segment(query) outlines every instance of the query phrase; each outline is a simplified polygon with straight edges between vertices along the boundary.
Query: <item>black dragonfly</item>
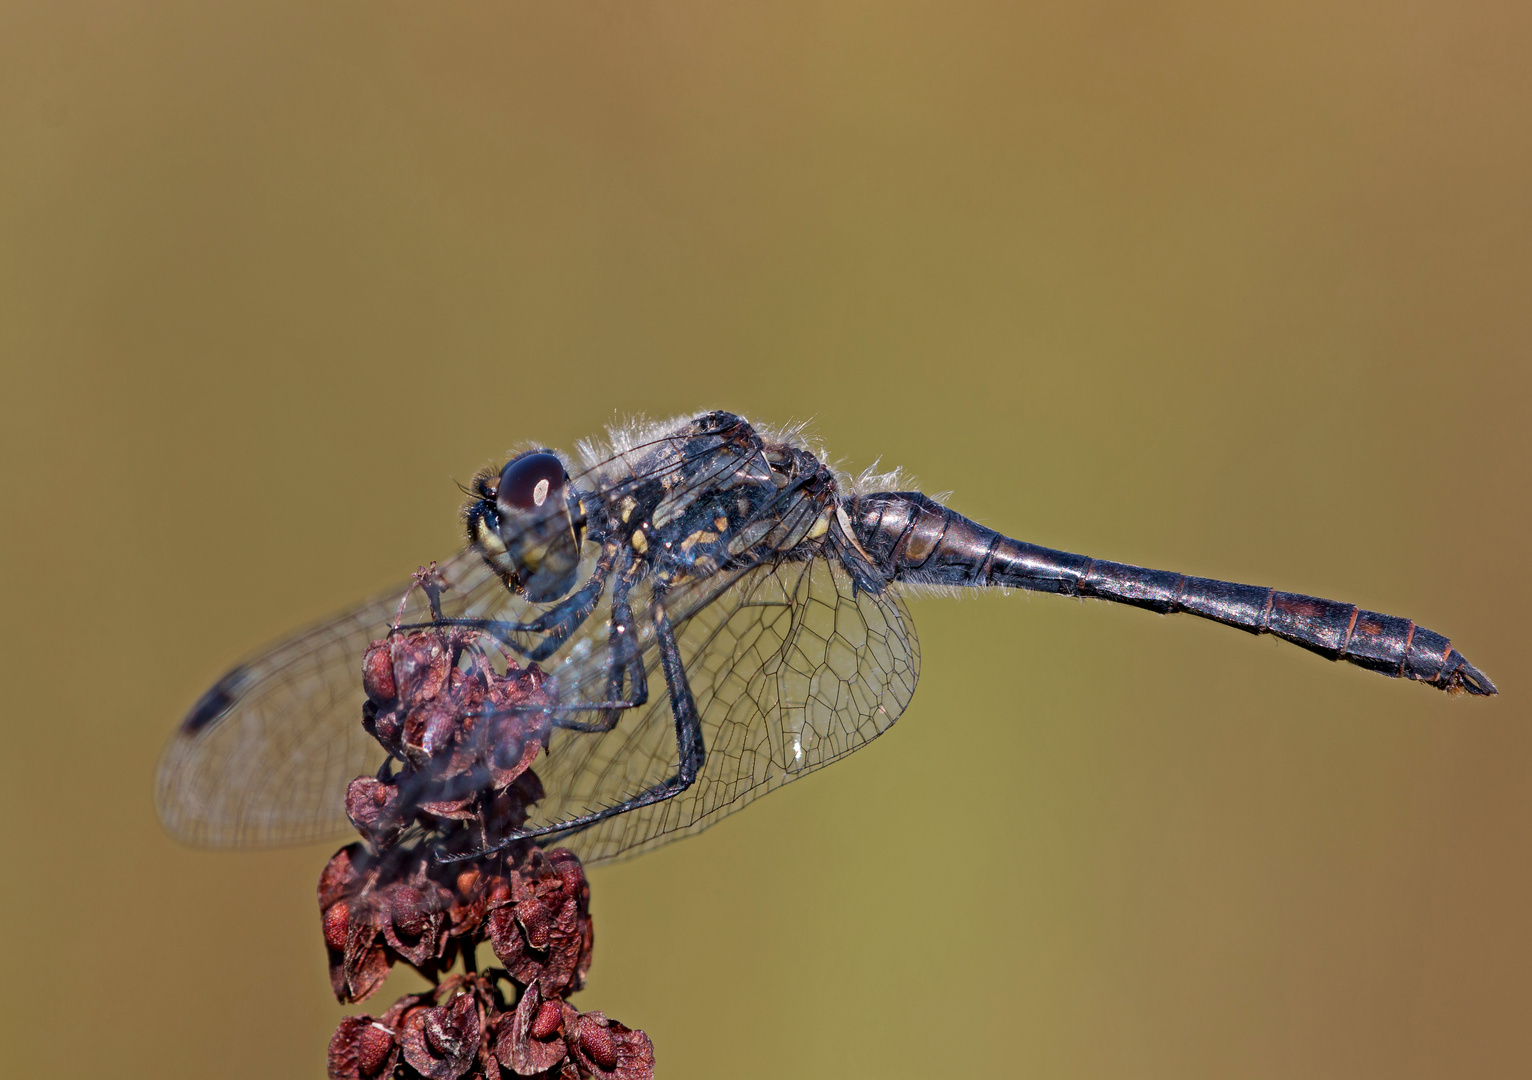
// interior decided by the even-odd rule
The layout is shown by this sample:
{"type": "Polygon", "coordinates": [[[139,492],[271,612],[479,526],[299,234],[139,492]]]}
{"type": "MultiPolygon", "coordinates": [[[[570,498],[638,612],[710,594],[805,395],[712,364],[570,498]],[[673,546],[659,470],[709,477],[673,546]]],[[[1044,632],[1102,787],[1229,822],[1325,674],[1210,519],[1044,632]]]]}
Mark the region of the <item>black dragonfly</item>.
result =
{"type": "Polygon", "coordinates": [[[361,663],[369,642],[410,626],[471,626],[493,640],[518,664],[537,663],[548,674],[550,741],[536,768],[547,794],[516,838],[557,841],[591,862],[633,853],[700,830],[753,799],[865,745],[893,725],[913,696],[920,667],[916,633],[900,593],[905,585],[1003,586],[1126,603],[1164,614],[1185,612],[1259,634],[1272,634],[1327,657],[1453,692],[1492,696],[1496,687],[1439,634],[1401,618],[1330,600],[1094,559],[1023,543],[981,526],[922,493],[897,490],[897,474],[847,478],[810,451],[798,431],[770,432],[724,411],[616,432],[582,447],[578,465],[546,449],[529,450],[475,479],[465,513],[467,548],[435,569],[432,589],[398,587],[271,646],[232,669],[197,702],[166,748],[157,779],[157,805],[168,830],[189,842],[217,846],[262,846],[323,839],[348,829],[342,798],[349,780],[382,765],[383,751],[361,728],[361,663]]]}

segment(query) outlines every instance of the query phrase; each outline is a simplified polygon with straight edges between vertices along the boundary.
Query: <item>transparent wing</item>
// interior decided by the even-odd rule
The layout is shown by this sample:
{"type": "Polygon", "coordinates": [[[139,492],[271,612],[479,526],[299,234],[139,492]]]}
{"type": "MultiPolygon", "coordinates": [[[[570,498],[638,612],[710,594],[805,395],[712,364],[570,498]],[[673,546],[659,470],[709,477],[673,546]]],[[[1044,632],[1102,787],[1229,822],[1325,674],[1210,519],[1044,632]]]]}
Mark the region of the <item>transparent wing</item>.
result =
{"type": "MultiPolygon", "coordinates": [[[[863,743],[898,717],[914,687],[914,634],[897,599],[851,596],[849,582],[839,577],[822,584],[805,563],[751,572],[731,589],[711,577],[672,597],[673,618],[683,626],[683,649],[697,672],[698,703],[712,732],[702,784],[644,836],[623,842],[611,826],[579,841],[584,850],[600,835],[606,855],[702,824],[780,782],[781,731],[802,730],[789,780],[863,743]],[[865,639],[876,643],[852,671],[839,644],[865,639]],[[746,738],[749,727],[772,727],[773,749],[746,738]],[[829,616],[828,632],[814,620],[829,616]]],[[[408,592],[402,623],[429,622],[427,599],[406,583],[271,646],[232,669],[199,700],[173,736],[161,760],[156,783],[156,807],[169,832],[188,842],[212,846],[262,847],[319,840],[348,832],[343,793],[351,779],[377,770],[384,752],[361,728],[361,664],[369,642],[387,635],[408,592]]],[[[680,473],[686,482],[673,484],[666,512],[678,514],[705,492],[768,477],[757,436],[736,417],[710,413],[673,431],[651,433],[576,475],[612,507],[643,482],[680,473]]],[[[661,677],[650,678],[652,701],[605,736],[558,734],[555,750],[578,738],[585,741],[536,767],[551,792],[544,809],[612,805],[628,776],[656,772],[675,759],[673,725],[661,677]],[[631,744],[633,760],[615,763],[585,748],[600,745],[602,755],[631,744]]],[[[447,617],[531,624],[543,610],[513,595],[471,550],[437,568],[450,587],[440,605],[447,617]]],[[[544,664],[557,675],[565,704],[603,700],[609,667],[608,602],[544,664]]],[[[641,627],[648,663],[657,663],[651,627],[641,627]]],[[[588,552],[582,576],[592,572],[596,552],[588,552]]],[[[517,635],[518,644],[532,645],[535,634],[517,635]]]]}
{"type": "MultiPolygon", "coordinates": [[[[671,596],[667,605],[678,628],[678,642],[703,727],[707,759],[695,784],[674,799],[607,819],[586,830],[558,840],[590,863],[635,854],[702,830],[756,798],[864,746],[894,723],[911,699],[918,676],[918,642],[903,601],[892,590],[879,595],[855,591],[845,571],[834,561],[818,559],[758,566],[729,582],[707,581],[671,596]]],[[[532,826],[550,824],[619,803],[674,774],[678,761],[674,722],[650,629],[644,635],[650,703],[621,717],[613,731],[597,734],[556,731],[548,752],[533,765],[549,795],[535,808],[532,826]]],[[[589,687],[606,674],[586,661],[559,675],[562,688],[575,681],[589,687]]]]}
{"type": "MultiPolygon", "coordinates": [[[[376,771],[385,753],[361,728],[361,664],[369,642],[387,635],[410,583],[404,583],[278,642],[234,667],[199,700],[177,730],[162,756],[156,780],[156,806],[166,829],[185,842],[216,847],[263,847],[314,841],[348,833],[343,793],[352,778],[376,771]]],[[[680,470],[694,469],[699,486],[737,471],[759,451],[726,443],[730,424],[707,417],[671,433],[658,433],[584,469],[576,479],[600,483],[599,496],[615,504],[636,484],[680,470]]],[[[437,568],[451,588],[441,599],[444,615],[525,623],[542,611],[509,592],[474,553],[466,550],[437,568]]],[[[561,658],[602,669],[605,640],[597,617],[560,650],[561,658]]],[[[411,592],[402,622],[423,623],[431,617],[424,595],[411,592]]],[[[589,552],[581,576],[588,576],[595,562],[589,552]]]]}
{"type": "MultiPolygon", "coordinates": [[[[346,786],[354,777],[377,770],[385,752],[361,727],[361,664],[369,642],[387,635],[410,584],[405,583],[279,642],[233,668],[200,699],[176,731],[162,756],[156,782],[156,803],[161,820],[172,834],[189,843],[222,847],[260,847],[321,840],[350,831],[343,804],[346,786]]],[[[447,613],[472,612],[476,617],[495,618],[516,600],[476,555],[465,551],[437,568],[451,587],[441,603],[447,613]]],[[[405,623],[430,619],[425,595],[414,589],[402,615],[405,623]]]]}

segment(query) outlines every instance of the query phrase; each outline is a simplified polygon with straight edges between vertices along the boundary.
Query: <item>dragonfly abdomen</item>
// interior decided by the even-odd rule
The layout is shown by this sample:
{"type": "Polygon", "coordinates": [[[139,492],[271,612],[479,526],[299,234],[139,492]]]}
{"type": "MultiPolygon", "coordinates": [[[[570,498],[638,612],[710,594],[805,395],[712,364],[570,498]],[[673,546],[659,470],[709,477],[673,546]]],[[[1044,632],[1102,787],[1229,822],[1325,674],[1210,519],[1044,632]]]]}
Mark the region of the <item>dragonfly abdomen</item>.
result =
{"type": "Polygon", "coordinates": [[[1003,586],[1108,600],[1167,614],[1185,612],[1258,634],[1269,633],[1335,660],[1343,660],[1388,676],[1415,679],[1444,690],[1486,695],[1496,693],[1493,682],[1467,662],[1445,637],[1405,619],[1322,598],[1106,561],[1021,542],[972,521],[918,492],[864,494],[856,500],[854,518],[858,541],[890,580],[958,586],[1003,586]]]}

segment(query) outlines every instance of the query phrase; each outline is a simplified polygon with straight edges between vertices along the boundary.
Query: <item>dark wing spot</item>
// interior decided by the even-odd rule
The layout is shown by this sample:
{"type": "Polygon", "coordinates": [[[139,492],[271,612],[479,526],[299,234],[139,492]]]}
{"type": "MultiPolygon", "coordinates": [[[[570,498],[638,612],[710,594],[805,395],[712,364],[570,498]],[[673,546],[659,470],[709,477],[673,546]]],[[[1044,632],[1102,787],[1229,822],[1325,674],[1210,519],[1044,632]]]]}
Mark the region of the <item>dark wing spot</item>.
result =
{"type": "Polygon", "coordinates": [[[208,726],[223,715],[234,701],[248,674],[247,669],[241,666],[233,669],[227,673],[197,701],[182,723],[181,732],[188,734],[195,733],[208,726]]]}

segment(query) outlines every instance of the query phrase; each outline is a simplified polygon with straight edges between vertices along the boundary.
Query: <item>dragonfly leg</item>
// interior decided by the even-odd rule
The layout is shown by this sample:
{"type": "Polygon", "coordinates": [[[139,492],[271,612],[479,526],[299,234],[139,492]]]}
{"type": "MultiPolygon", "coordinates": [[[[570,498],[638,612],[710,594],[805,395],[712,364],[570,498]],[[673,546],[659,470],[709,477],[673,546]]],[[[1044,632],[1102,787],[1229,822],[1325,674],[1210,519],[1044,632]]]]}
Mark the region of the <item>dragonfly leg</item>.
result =
{"type": "Polygon", "coordinates": [[[526,623],[460,618],[437,618],[429,623],[400,625],[398,630],[425,629],[445,626],[470,628],[482,631],[523,658],[533,662],[545,659],[558,650],[592,613],[605,590],[607,577],[617,556],[618,546],[613,543],[604,550],[590,577],[581,588],[535,619],[526,623]],[[525,646],[516,641],[517,635],[545,635],[532,646],[525,646]]]}
{"type": "Polygon", "coordinates": [[[549,825],[519,831],[480,850],[437,856],[441,862],[454,862],[481,857],[522,840],[564,835],[581,831],[607,819],[673,798],[690,788],[699,774],[706,756],[700,718],[686,675],[673,628],[664,607],[662,589],[656,588],[650,607],[675,726],[678,754],[678,769],[673,775],[638,794],[611,806],[549,825]]]}
{"type": "Polygon", "coordinates": [[[609,670],[606,701],[580,706],[582,710],[600,708],[599,719],[588,722],[571,720],[560,716],[554,720],[554,727],[581,733],[598,733],[612,730],[625,710],[648,703],[647,675],[638,644],[629,596],[643,569],[630,552],[624,559],[624,567],[613,585],[609,639],[612,662],[609,670]],[[625,698],[622,691],[625,675],[630,694],[625,698]]]}

